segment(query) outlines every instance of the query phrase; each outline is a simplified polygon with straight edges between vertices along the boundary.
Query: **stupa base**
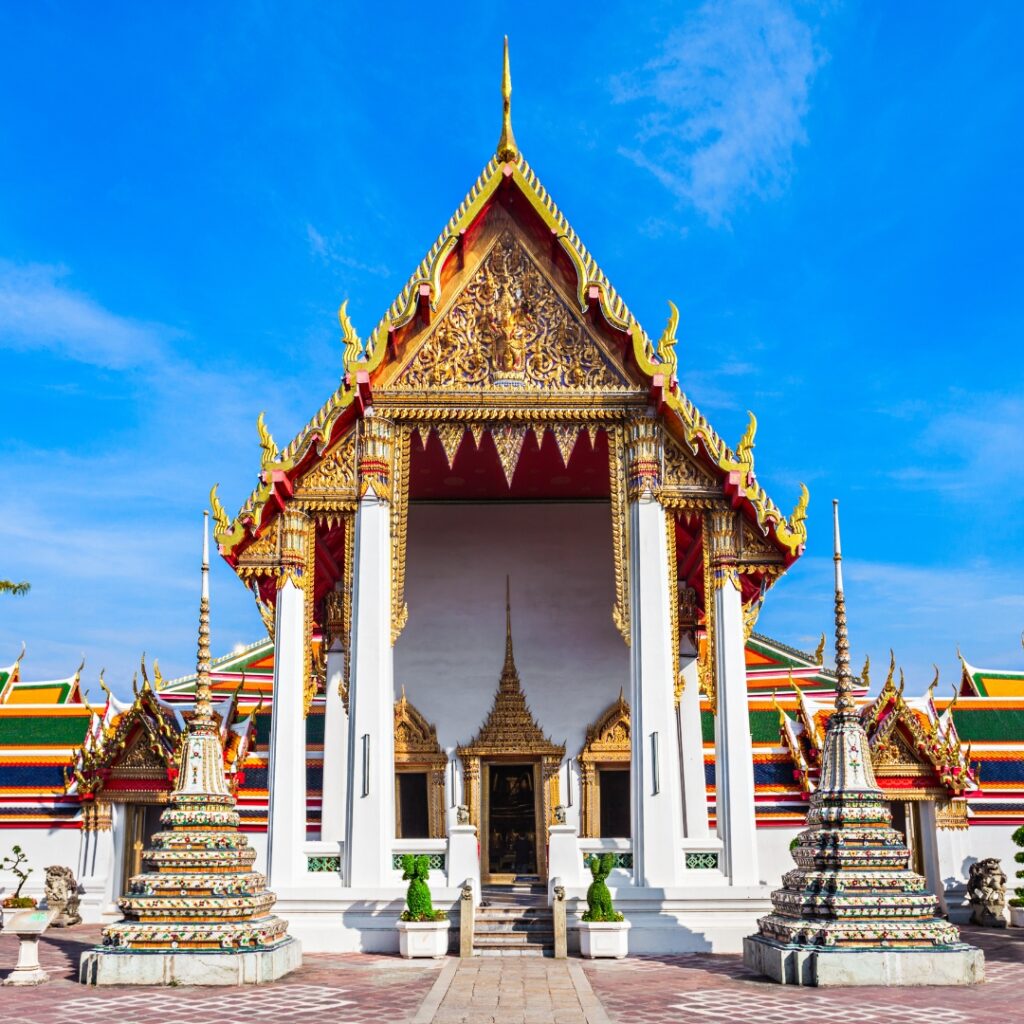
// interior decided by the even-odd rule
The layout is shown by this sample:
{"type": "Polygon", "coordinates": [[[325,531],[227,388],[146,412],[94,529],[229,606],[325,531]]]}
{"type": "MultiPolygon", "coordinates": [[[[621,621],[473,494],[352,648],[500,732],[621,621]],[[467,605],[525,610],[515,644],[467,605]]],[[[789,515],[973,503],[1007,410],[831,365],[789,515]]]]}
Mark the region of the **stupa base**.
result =
{"type": "Polygon", "coordinates": [[[984,982],[984,956],[981,950],[965,944],[946,949],[902,949],[824,950],[806,946],[784,945],[759,936],[749,936],[744,939],[744,962],[747,967],[781,984],[824,987],[966,985],[984,982]]]}
{"type": "Polygon", "coordinates": [[[79,980],[85,985],[149,985],[232,986],[273,982],[302,965],[301,944],[293,938],[289,937],[274,946],[258,950],[234,951],[171,952],[152,950],[95,949],[82,954],[79,967],[79,980]]]}

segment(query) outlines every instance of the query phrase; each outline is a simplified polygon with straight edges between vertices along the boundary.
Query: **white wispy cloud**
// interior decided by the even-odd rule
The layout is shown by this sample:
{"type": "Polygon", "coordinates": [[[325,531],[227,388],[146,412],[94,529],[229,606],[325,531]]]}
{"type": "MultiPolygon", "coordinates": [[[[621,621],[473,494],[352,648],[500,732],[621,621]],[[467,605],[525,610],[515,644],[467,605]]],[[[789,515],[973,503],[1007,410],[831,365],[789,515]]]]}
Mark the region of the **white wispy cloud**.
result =
{"type": "MultiPolygon", "coordinates": [[[[894,648],[898,664],[905,670],[908,693],[921,693],[932,679],[934,663],[940,667],[943,693],[959,678],[958,645],[971,663],[989,668],[1021,666],[1024,661],[1019,639],[1024,613],[1024,599],[1014,567],[983,561],[929,566],[862,560],[848,555],[843,567],[854,668],[859,670],[866,653],[871,656],[874,689],[883,681],[890,648],[894,648]]],[[[820,631],[826,632],[831,650],[833,565],[831,558],[807,557],[800,560],[768,597],[757,629],[812,650],[820,631]]]]}
{"type": "Polygon", "coordinates": [[[309,249],[312,254],[325,262],[334,264],[375,276],[385,278],[390,276],[390,270],[384,263],[372,263],[359,260],[351,255],[354,247],[349,239],[342,240],[328,237],[318,231],[314,225],[307,223],[306,232],[309,249]]]}
{"type": "MultiPolygon", "coordinates": [[[[1010,470],[1014,460],[1019,465],[1024,446],[1024,400],[1016,393],[970,393],[953,388],[947,395],[936,395],[926,408],[916,410],[915,419],[921,426],[911,442],[911,454],[907,461],[889,474],[894,481],[908,487],[933,491],[949,498],[976,502],[991,481],[998,481],[1000,503],[1024,497],[1024,480],[1019,472],[1010,470]]],[[[898,408],[891,413],[899,418],[902,411],[898,408]]]]}
{"type": "Polygon", "coordinates": [[[613,79],[613,94],[619,102],[643,103],[650,109],[640,120],[634,146],[620,148],[620,153],[651,173],[678,198],[694,206],[713,225],[725,223],[734,208],[750,198],[773,196],[785,186],[792,172],[794,148],[808,141],[804,125],[811,82],[826,58],[811,29],[784,0],[710,0],[667,37],[659,55],[640,69],[613,79]]]}
{"type": "Polygon", "coordinates": [[[178,333],[165,325],[141,321],[119,315],[105,308],[87,294],[70,286],[65,268],[43,264],[20,265],[0,260],[0,347],[21,350],[52,350],[77,361],[112,369],[122,369],[146,364],[162,358],[168,339],[178,333]]]}

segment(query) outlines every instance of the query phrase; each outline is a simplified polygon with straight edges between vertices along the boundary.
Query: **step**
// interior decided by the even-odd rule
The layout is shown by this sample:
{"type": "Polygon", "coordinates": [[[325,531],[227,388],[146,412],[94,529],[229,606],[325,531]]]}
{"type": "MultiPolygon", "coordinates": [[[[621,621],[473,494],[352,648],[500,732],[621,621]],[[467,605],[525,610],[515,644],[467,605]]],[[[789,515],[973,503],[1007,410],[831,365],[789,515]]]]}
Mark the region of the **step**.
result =
{"type": "Polygon", "coordinates": [[[507,933],[482,936],[474,936],[474,949],[487,949],[506,948],[527,949],[531,948],[546,949],[553,947],[553,935],[549,937],[534,937],[521,933],[507,933]]]}
{"type": "Polygon", "coordinates": [[[551,909],[546,907],[486,907],[478,906],[474,912],[476,919],[491,919],[495,920],[526,919],[533,920],[540,919],[549,919],[553,916],[551,909]]]}
{"type": "Polygon", "coordinates": [[[474,935],[508,934],[510,932],[519,932],[523,934],[541,932],[549,935],[554,934],[555,928],[554,924],[549,921],[530,922],[526,924],[516,921],[505,921],[497,923],[493,922],[475,923],[473,930],[474,935]]]}

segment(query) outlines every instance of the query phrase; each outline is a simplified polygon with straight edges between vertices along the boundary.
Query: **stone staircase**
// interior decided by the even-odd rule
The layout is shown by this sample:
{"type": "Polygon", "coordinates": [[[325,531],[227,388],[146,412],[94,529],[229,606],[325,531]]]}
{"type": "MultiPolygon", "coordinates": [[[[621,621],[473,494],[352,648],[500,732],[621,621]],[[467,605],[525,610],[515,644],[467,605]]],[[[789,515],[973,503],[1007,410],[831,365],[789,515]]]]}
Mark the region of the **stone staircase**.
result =
{"type": "Polygon", "coordinates": [[[475,909],[474,924],[474,952],[484,955],[514,951],[524,955],[552,955],[554,946],[553,914],[547,903],[546,886],[525,884],[506,886],[483,886],[481,896],[481,904],[475,909]]]}

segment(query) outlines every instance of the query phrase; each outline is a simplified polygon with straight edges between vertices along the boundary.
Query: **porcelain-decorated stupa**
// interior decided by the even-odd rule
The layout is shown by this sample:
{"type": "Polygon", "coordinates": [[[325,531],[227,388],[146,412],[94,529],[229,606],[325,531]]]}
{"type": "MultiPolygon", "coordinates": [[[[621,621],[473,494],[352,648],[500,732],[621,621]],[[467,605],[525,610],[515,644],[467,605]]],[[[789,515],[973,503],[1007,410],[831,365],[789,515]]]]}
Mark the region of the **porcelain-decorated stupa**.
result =
{"type": "Polygon", "coordinates": [[[838,502],[834,502],[835,602],[837,691],[823,747],[821,779],[811,797],[806,829],[800,833],[793,854],[797,867],[783,875],[783,887],[772,893],[773,911],[758,921],[759,932],[745,941],[745,961],[780,981],[807,984],[955,984],[980,980],[981,952],[961,942],[957,927],[938,916],[938,900],[923,877],[909,869],[910,853],[901,833],[892,827],[892,815],[875,778],[867,736],[853,701],[839,532],[838,502]],[[956,961],[974,965],[975,976],[956,980],[956,961]],[[886,953],[886,958],[839,958],[831,955],[845,952],[886,953]],[[837,969],[831,981],[814,980],[823,963],[837,969]],[[893,953],[956,954],[950,957],[893,957],[893,953]],[[817,952],[830,955],[807,969],[806,955],[817,952]],[[775,971],[766,960],[783,966],[775,971]]]}
{"type": "MultiPolygon", "coordinates": [[[[236,802],[226,782],[220,727],[213,710],[210,687],[208,537],[204,512],[204,535],[195,710],[188,722],[177,779],[166,810],[161,815],[163,830],[153,835],[152,846],[141,855],[149,870],[130,879],[127,895],[118,901],[125,919],[103,929],[103,948],[92,955],[140,952],[152,954],[269,954],[295,942],[286,933],[287,923],[270,913],[276,896],[265,888],[265,876],[253,869],[256,854],[240,831],[236,802]]],[[[211,970],[211,980],[203,979],[199,959],[189,964],[188,983],[231,984],[224,969],[211,970]]],[[[250,968],[235,973],[234,982],[269,980],[286,971],[262,968],[254,973],[250,968]]],[[[297,943],[286,957],[263,957],[261,962],[294,965],[299,955],[297,943]]],[[[125,957],[118,957],[117,979],[88,978],[96,982],[131,983],[124,975],[125,957]]],[[[223,961],[209,961],[219,968],[229,966],[223,961]]]]}

